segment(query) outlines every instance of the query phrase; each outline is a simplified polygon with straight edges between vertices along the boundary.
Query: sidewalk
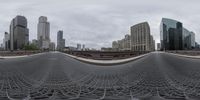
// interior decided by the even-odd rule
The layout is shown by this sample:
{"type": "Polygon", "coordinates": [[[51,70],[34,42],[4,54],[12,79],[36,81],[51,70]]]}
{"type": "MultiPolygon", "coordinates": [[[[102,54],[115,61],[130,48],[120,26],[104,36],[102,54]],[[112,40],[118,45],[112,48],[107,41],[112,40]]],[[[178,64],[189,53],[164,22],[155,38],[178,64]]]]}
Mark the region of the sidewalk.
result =
{"type": "Polygon", "coordinates": [[[36,54],[27,55],[19,56],[0,56],[0,59],[6,59],[19,58],[27,57],[39,55],[44,53],[38,53],[36,54]]]}
{"type": "Polygon", "coordinates": [[[92,64],[101,65],[113,65],[122,64],[132,61],[139,59],[145,56],[149,55],[149,53],[134,57],[125,59],[115,60],[97,60],[84,58],[71,55],[64,53],[62,53],[70,57],[80,61],[92,64]]]}
{"type": "MultiPolygon", "coordinates": [[[[191,58],[196,59],[200,59],[200,56],[192,56],[179,54],[171,53],[168,54],[170,54],[181,57],[191,58]]],[[[169,52],[165,52],[167,53],[169,52]]]]}
{"type": "Polygon", "coordinates": [[[0,59],[5,59],[18,58],[27,57],[29,55],[24,55],[22,56],[0,56],[0,59]]]}

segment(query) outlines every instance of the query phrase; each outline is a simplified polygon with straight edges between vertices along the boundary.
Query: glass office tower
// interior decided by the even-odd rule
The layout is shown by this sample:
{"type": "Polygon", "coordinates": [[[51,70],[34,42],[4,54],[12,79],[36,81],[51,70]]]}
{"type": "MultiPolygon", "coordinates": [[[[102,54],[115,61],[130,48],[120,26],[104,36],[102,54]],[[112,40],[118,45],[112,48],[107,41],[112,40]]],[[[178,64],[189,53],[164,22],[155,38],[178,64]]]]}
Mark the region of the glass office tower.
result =
{"type": "Polygon", "coordinates": [[[163,18],[161,22],[160,28],[161,44],[161,50],[183,50],[183,27],[182,23],[172,19],[163,18]]]}

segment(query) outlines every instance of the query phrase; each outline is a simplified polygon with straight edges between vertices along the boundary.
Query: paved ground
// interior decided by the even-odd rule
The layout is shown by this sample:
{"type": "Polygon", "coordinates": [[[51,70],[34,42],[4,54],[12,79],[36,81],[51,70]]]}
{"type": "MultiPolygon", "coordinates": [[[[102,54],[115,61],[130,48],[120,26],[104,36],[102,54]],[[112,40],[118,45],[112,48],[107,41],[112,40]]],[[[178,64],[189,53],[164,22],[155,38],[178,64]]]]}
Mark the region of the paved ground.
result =
{"type": "Polygon", "coordinates": [[[60,53],[46,53],[44,54],[21,58],[11,59],[0,59],[0,100],[23,100],[21,99],[29,100],[60,100],[64,99],[75,100],[92,100],[96,99],[100,100],[200,100],[200,60],[181,57],[169,54],[163,53],[152,53],[142,58],[135,61],[124,64],[111,66],[101,66],[88,64],[78,61],[60,53]]]}

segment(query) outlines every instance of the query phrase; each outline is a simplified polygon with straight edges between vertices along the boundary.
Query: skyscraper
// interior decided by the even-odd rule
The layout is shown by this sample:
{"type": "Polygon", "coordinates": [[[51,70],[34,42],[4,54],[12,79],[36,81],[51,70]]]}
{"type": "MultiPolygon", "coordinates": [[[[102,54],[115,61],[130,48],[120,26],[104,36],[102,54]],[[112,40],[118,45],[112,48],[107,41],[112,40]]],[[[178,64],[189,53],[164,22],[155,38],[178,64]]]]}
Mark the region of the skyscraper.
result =
{"type": "Polygon", "coordinates": [[[123,42],[124,46],[124,50],[127,51],[131,50],[131,36],[128,34],[126,34],[124,40],[124,44],[123,42]]]}
{"type": "Polygon", "coordinates": [[[51,51],[55,51],[55,44],[56,43],[52,42],[50,43],[50,47],[49,47],[51,51]]]}
{"type": "Polygon", "coordinates": [[[86,47],[85,49],[85,44],[82,45],[82,50],[85,51],[86,47]]]}
{"type": "Polygon", "coordinates": [[[50,43],[50,24],[47,19],[48,18],[44,16],[40,16],[42,17],[39,17],[38,30],[37,38],[38,40],[38,45],[40,49],[49,49],[50,43]]]}
{"type": "Polygon", "coordinates": [[[29,40],[29,29],[27,27],[27,19],[23,16],[17,16],[11,21],[10,28],[10,49],[13,50],[19,50],[24,48],[24,46],[28,44],[29,40]]]}
{"type": "Polygon", "coordinates": [[[151,42],[150,31],[150,27],[148,23],[146,22],[142,22],[144,23],[140,23],[135,25],[131,27],[131,50],[134,51],[152,51],[151,42]]]}
{"type": "Polygon", "coordinates": [[[161,45],[161,50],[183,50],[183,26],[181,22],[171,19],[163,18],[161,22],[160,29],[161,45]]]}
{"type": "Polygon", "coordinates": [[[150,45],[151,49],[150,47],[151,51],[155,51],[155,39],[154,41],[152,34],[150,37],[150,45]]]}
{"type": "Polygon", "coordinates": [[[183,28],[183,46],[185,50],[194,49],[195,47],[195,34],[194,33],[190,31],[185,28],[183,28]]]}
{"type": "Polygon", "coordinates": [[[8,32],[5,32],[3,41],[4,43],[3,44],[4,50],[10,50],[10,36],[8,32]]]}
{"type": "Polygon", "coordinates": [[[77,44],[77,50],[80,51],[81,49],[81,44],[77,44]]]}
{"type": "Polygon", "coordinates": [[[157,43],[157,51],[160,51],[161,49],[161,44],[159,43],[157,43]]]}
{"type": "Polygon", "coordinates": [[[195,37],[195,33],[193,32],[191,32],[191,45],[192,49],[195,48],[195,40],[196,42],[195,37]]]}
{"type": "Polygon", "coordinates": [[[57,50],[63,50],[65,46],[65,39],[63,39],[63,30],[62,32],[61,30],[57,32],[57,50]]]}

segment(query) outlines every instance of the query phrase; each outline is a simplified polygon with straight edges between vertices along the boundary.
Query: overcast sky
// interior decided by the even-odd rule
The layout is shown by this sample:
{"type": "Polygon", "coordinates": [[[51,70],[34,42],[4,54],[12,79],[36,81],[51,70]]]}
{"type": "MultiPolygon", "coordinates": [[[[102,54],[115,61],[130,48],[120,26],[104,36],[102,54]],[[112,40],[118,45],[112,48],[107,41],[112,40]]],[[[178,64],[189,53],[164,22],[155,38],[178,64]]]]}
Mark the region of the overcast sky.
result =
{"type": "Polygon", "coordinates": [[[156,42],[160,42],[160,36],[159,27],[162,17],[174,19],[182,22],[185,28],[196,33],[196,41],[200,43],[200,0],[0,0],[0,43],[4,42],[3,41],[4,32],[9,30],[9,26],[12,19],[17,15],[22,15],[26,17],[28,21],[28,27],[30,31],[30,40],[36,39],[37,33],[37,25],[39,16],[47,16],[50,23],[50,28],[51,40],[56,43],[56,35],[58,30],[64,30],[64,37],[66,40],[66,45],[76,46],[77,43],[85,44],[87,48],[88,47],[99,48],[103,46],[107,47],[111,46],[113,40],[117,40],[123,38],[125,34],[130,34],[130,26],[145,21],[149,22],[151,30],[151,35],[152,33],[156,42]]]}

